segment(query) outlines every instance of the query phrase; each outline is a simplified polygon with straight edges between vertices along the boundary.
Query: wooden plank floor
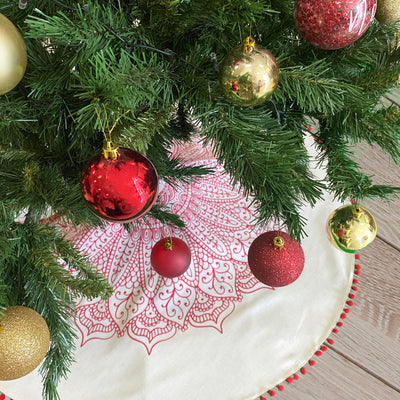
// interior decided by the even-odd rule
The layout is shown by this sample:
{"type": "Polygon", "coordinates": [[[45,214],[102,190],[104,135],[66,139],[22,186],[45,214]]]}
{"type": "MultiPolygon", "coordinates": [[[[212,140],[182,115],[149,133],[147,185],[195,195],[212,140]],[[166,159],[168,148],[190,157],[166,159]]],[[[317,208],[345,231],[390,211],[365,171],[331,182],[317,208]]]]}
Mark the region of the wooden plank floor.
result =
{"type": "MultiPolygon", "coordinates": [[[[305,376],[299,373],[299,380],[291,384],[284,383],[284,391],[275,390],[274,400],[400,400],[400,198],[389,203],[381,201],[369,201],[362,204],[373,214],[378,224],[378,236],[370,246],[360,252],[360,275],[355,277],[358,281],[354,303],[337,334],[332,334],[334,342],[321,357],[314,356],[315,365],[307,367],[305,376]]],[[[375,176],[374,181],[400,186],[400,167],[395,165],[379,148],[359,145],[356,152],[364,171],[375,176]]],[[[400,106],[400,91],[388,97],[400,106]]],[[[268,399],[271,396],[267,393],[263,395],[268,399]]]]}

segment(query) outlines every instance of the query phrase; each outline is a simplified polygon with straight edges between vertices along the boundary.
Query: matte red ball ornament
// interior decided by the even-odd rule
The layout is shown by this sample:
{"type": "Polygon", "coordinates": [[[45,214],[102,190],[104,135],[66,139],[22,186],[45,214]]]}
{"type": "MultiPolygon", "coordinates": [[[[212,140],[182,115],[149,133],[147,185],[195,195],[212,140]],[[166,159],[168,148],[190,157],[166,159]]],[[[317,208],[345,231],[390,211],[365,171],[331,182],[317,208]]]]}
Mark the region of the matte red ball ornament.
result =
{"type": "Polygon", "coordinates": [[[305,259],[303,250],[299,244],[295,239],[291,239],[287,233],[279,231],[272,231],[261,234],[253,241],[248,252],[248,262],[252,273],[259,281],[269,286],[276,287],[285,286],[295,281],[303,271],[305,259]]]}
{"type": "Polygon", "coordinates": [[[373,21],[375,15],[377,4],[377,0],[295,0],[294,13],[295,23],[299,32],[305,40],[316,47],[324,49],[331,50],[342,48],[354,42],[362,36],[373,21]]]}
{"type": "Polygon", "coordinates": [[[169,237],[159,240],[154,246],[151,252],[151,263],[155,271],[164,277],[171,278],[177,277],[185,273],[189,266],[191,261],[191,254],[188,245],[181,239],[174,237],[169,237]]]}
{"type": "Polygon", "coordinates": [[[109,221],[121,223],[132,221],[142,216],[149,211],[157,198],[158,186],[158,175],[152,163],[140,153],[127,148],[116,148],[109,145],[102,152],[93,157],[84,171],[81,182],[81,188],[83,196],[91,211],[101,218],[109,221]]]}

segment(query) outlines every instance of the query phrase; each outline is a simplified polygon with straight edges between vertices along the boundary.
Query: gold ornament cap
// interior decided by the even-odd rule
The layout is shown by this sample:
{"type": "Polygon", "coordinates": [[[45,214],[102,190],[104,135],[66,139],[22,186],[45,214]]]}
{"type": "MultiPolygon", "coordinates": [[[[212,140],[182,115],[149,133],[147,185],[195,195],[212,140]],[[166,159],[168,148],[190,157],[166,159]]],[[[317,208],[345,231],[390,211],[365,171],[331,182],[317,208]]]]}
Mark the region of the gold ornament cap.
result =
{"type": "Polygon", "coordinates": [[[20,33],[13,23],[6,17],[2,14],[0,14],[0,95],[8,92],[14,88],[20,81],[24,75],[27,64],[27,53],[24,41],[20,33]]]}
{"type": "Polygon", "coordinates": [[[170,239],[165,239],[163,243],[163,248],[168,251],[172,251],[173,247],[172,240],[170,239]]]}
{"type": "Polygon", "coordinates": [[[284,238],[281,236],[277,236],[273,238],[274,249],[279,249],[279,250],[283,249],[285,242],[284,238]]]}
{"type": "Polygon", "coordinates": [[[118,151],[119,147],[114,145],[111,141],[109,141],[104,145],[103,150],[103,154],[106,159],[110,159],[114,160],[118,158],[118,151]]]}
{"type": "Polygon", "coordinates": [[[255,39],[250,36],[249,36],[245,38],[242,43],[242,50],[243,54],[248,54],[252,52],[255,48],[256,44],[255,39]]]}
{"type": "Polygon", "coordinates": [[[353,253],[366,247],[375,239],[377,232],[377,225],[375,220],[371,213],[362,207],[353,205],[345,205],[337,209],[329,216],[326,227],[328,239],[336,248],[349,253],[353,253]]]}
{"type": "Polygon", "coordinates": [[[50,342],[50,336],[47,324],[40,314],[30,308],[22,306],[11,306],[6,309],[3,316],[0,319],[0,381],[17,379],[26,375],[34,370],[42,361],[48,350],[50,342]]]}

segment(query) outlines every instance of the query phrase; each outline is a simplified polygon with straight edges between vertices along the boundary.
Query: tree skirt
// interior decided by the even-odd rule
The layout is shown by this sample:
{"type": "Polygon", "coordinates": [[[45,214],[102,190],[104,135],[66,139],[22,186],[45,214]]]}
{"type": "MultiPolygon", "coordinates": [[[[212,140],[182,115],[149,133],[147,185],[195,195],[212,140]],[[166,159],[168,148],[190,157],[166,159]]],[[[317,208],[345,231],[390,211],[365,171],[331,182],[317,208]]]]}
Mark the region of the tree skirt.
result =
{"type": "MultiPolygon", "coordinates": [[[[329,242],[325,234],[325,223],[330,213],[340,205],[328,197],[312,209],[305,208],[303,214],[309,220],[306,229],[308,236],[301,242],[306,258],[304,271],[299,279],[289,286],[274,289],[261,284],[252,276],[247,263],[247,251],[252,241],[262,232],[253,225],[254,216],[248,200],[230,186],[228,177],[209,152],[196,143],[174,148],[175,154],[184,154],[186,162],[214,167],[218,173],[176,190],[166,185],[160,192],[158,201],[167,204],[187,223],[182,231],[172,229],[150,219],[147,226],[128,234],[120,224],[109,224],[105,227],[88,231],[81,227],[76,230],[60,224],[77,247],[90,256],[93,263],[107,276],[116,291],[107,301],[77,299],[77,327],[80,335],[76,360],[67,381],[59,383],[61,400],[116,398],[120,400],[141,400],[159,398],[166,400],[252,399],[283,381],[306,363],[329,335],[341,313],[351,286],[354,256],[338,251],[329,242]],[[187,273],[178,278],[169,279],[159,276],[150,266],[150,251],[157,241],[170,235],[182,238],[191,247],[192,261],[187,273]]],[[[40,376],[34,372],[18,380],[0,383],[0,390],[15,399],[41,400],[40,376]]],[[[278,228],[272,223],[267,230],[278,228]]]]}

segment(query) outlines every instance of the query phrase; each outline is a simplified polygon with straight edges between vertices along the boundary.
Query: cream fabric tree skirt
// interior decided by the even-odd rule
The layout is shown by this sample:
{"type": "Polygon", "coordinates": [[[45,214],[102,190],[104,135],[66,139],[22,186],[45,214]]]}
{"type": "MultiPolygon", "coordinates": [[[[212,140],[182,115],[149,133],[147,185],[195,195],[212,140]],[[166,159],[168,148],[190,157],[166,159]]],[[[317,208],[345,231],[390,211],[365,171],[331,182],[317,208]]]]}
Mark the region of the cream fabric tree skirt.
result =
{"type": "MultiPolygon", "coordinates": [[[[302,242],[305,258],[305,268],[299,279],[289,286],[274,289],[263,286],[253,278],[247,265],[247,250],[252,241],[262,231],[254,230],[251,224],[253,216],[246,201],[229,187],[229,178],[219,169],[216,177],[204,179],[177,192],[164,187],[160,194],[160,200],[166,202],[186,220],[187,226],[182,232],[167,231],[154,220],[148,228],[129,234],[117,224],[111,224],[103,229],[70,231],[69,235],[79,248],[88,253],[94,262],[108,277],[115,289],[115,295],[108,302],[80,300],[78,306],[79,347],[68,380],[60,382],[59,391],[62,400],[94,400],[103,399],[136,400],[158,399],[169,400],[252,400],[299,370],[312,356],[330,334],[341,314],[352,283],[354,256],[336,250],[326,238],[325,225],[329,214],[340,205],[328,197],[313,208],[305,208],[303,214],[308,220],[306,228],[308,236],[302,242]],[[185,240],[192,249],[192,265],[183,276],[172,280],[159,277],[151,268],[148,258],[153,244],[166,234],[174,234],[185,240]]],[[[0,382],[0,390],[15,400],[41,400],[41,377],[35,372],[15,381],[0,382]]],[[[175,149],[176,153],[185,154],[189,163],[210,164],[214,162],[210,154],[195,148],[175,149]]]]}

